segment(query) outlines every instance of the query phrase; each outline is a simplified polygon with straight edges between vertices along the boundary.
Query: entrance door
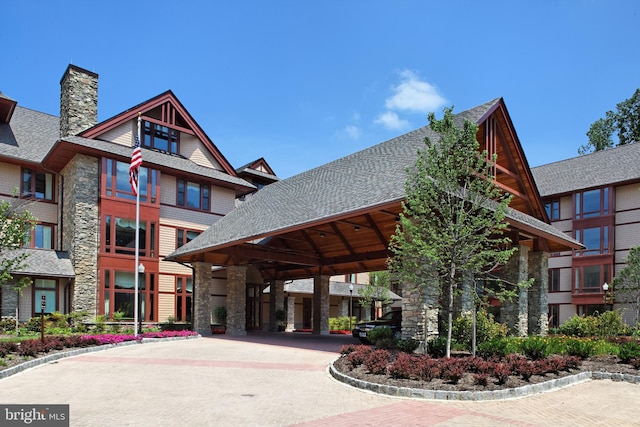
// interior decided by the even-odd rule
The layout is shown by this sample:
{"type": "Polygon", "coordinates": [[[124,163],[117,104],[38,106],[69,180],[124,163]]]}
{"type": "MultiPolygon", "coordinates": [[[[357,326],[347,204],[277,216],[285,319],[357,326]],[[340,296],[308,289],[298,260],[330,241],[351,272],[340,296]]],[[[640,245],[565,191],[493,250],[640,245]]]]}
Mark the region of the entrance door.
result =
{"type": "Polygon", "coordinates": [[[303,309],[302,313],[303,321],[303,329],[308,329],[312,328],[312,299],[310,298],[303,298],[303,309]]]}
{"type": "Polygon", "coordinates": [[[247,305],[246,328],[248,330],[254,330],[261,329],[261,297],[262,291],[261,293],[262,286],[257,284],[247,284],[247,296],[246,301],[247,305]]]}

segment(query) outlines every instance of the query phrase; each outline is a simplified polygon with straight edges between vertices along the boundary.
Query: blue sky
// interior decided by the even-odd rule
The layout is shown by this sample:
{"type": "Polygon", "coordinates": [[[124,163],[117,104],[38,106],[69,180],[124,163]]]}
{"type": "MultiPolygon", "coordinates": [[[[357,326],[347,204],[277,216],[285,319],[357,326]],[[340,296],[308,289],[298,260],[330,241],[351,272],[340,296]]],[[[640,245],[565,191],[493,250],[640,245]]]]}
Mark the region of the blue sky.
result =
{"type": "Polygon", "coordinates": [[[249,1],[39,1],[2,1],[0,90],[24,107],[59,115],[59,81],[69,62],[99,74],[99,122],[169,89],[173,91],[235,168],[263,156],[282,179],[425,125],[427,113],[452,105],[456,113],[503,96],[531,167],[576,156],[590,124],[640,88],[640,2],[612,0],[511,1],[349,1],[345,0],[249,1]]]}

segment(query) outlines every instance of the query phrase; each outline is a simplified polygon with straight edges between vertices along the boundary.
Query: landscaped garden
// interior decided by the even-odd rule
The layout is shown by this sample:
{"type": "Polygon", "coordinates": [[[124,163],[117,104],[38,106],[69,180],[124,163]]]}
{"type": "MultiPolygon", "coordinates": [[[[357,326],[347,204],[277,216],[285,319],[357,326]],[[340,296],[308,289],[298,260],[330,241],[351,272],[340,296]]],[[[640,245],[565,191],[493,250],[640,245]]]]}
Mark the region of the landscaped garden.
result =
{"type": "Polygon", "coordinates": [[[44,335],[41,330],[42,322],[41,317],[35,317],[23,324],[17,324],[14,318],[7,318],[0,321],[0,371],[49,354],[79,348],[92,347],[153,338],[187,337],[197,335],[197,333],[186,330],[180,325],[170,322],[160,325],[143,324],[141,332],[136,335],[132,324],[119,316],[114,316],[120,321],[108,322],[101,316],[89,323],[81,320],[87,317],[81,313],[73,313],[67,314],[53,313],[44,317],[44,335]]]}
{"type": "Polygon", "coordinates": [[[445,358],[446,338],[436,338],[428,342],[425,355],[414,353],[419,343],[413,340],[395,340],[386,328],[379,328],[371,338],[373,345],[346,345],[341,350],[342,355],[334,364],[334,368],[344,375],[372,383],[401,387],[459,391],[486,391],[517,387],[546,381],[582,372],[606,372],[640,376],[640,343],[636,329],[629,328],[624,325],[618,312],[610,311],[597,316],[580,317],[576,316],[546,337],[535,336],[524,338],[507,337],[504,325],[500,325],[484,312],[478,315],[476,356],[472,356],[470,318],[466,316],[459,317],[454,323],[452,331],[453,343],[452,357],[445,358]]]}

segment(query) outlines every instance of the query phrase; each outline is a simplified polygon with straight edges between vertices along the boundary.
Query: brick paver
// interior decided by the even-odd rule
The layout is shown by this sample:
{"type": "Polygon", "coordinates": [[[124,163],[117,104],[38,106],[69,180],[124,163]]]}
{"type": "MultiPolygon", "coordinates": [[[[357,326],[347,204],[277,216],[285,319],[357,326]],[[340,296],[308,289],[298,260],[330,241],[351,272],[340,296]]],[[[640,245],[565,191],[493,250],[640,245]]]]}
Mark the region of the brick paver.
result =
{"type": "Polygon", "coordinates": [[[71,426],[213,426],[267,426],[290,425],[315,426],[465,426],[625,426],[640,425],[636,407],[640,399],[640,385],[602,381],[591,381],[555,391],[514,400],[477,402],[447,402],[405,399],[379,395],[346,386],[327,375],[326,367],[335,358],[341,345],[352,342],[350,337],[320,336],[281,333],[270,335],[256,335],[240,338],[221,336],[120,347],[61,360],[0,380],[0,403],[70,404],[71,426]]]}

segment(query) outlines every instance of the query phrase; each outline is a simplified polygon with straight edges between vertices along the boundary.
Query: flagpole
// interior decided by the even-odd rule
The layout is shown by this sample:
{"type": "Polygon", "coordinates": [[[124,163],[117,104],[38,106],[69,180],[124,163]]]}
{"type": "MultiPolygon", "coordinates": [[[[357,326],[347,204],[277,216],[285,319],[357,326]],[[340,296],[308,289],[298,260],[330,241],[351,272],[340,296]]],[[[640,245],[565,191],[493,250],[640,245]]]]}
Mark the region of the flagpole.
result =
{"type": "MultiPolygon", "coordinates": [[[[138,293],[139,285],[139,274],[138,270],[139,262],[139,224],[140,218],[139,209],[140,205],[139,176],[136,182],[136,215],[135,238],[135,255],[134,278],[134,337],[138,337],[138,313],[139,297],[138,293]]],[[[140,144],[141,115],[139,112],[137,127],[137,135],[138,141],[140,144]]]]}

